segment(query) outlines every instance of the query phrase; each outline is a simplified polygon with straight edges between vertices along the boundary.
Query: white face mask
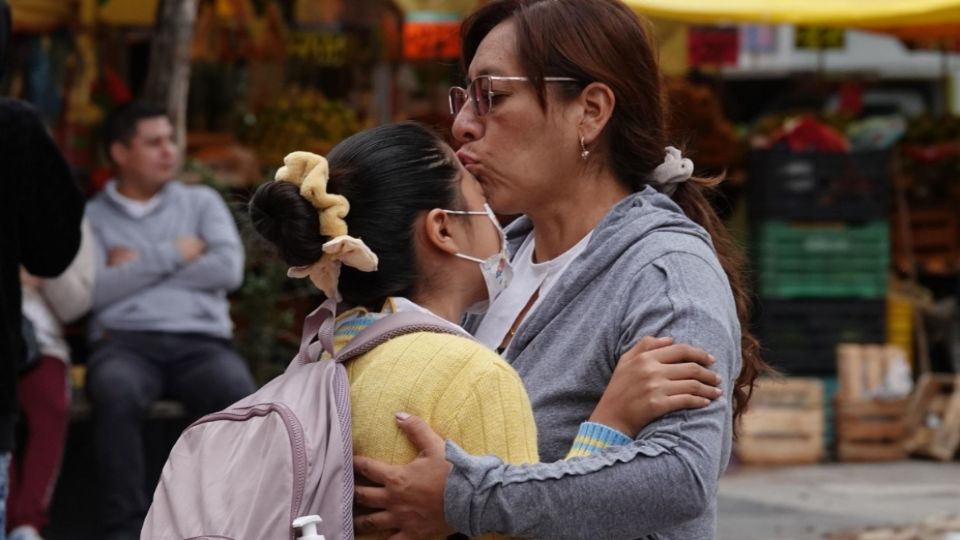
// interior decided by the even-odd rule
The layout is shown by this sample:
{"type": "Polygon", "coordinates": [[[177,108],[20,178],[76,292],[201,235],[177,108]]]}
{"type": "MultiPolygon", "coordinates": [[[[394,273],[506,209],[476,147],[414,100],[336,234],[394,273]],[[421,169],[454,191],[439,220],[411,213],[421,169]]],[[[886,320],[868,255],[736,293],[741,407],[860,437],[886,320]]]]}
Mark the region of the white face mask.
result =
{"type": "Polygon", "coordinates": [[[489,204],[484,204],[485,211],[462,211],[444,210],[445,213],[459,215],[487,215],[497,230],[501,243],[500,251],[484,259],[458,253],[454,255],[460,258],[478,263],[487,289],[488,299],[473,305],[468,308],[467,312],[473,314],[484,313],[492,302],[507,288],[513,276],[513,269],[508,257],[506,236],[489,204]]]}

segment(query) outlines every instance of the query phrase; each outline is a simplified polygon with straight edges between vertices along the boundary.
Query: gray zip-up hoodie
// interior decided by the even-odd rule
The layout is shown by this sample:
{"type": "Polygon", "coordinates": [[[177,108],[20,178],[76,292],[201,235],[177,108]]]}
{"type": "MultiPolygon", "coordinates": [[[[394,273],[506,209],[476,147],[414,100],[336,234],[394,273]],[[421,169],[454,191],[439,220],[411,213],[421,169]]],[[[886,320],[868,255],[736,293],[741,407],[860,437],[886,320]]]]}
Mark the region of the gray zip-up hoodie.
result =
{"type": "MultiPolygon", "coordinates": [[[[523,379],[533,405],[539,436],[540,465],[504,465],[498,458],[470,456],[448,441],[446,457],[454,466],[445,487],[445,511],[449,524],[471,537],[488,532],[540,538],[626,539],[645,538],[688,540],[715,538],[717,481],[728,463],[732,437],[732,385],[741,370],[740,331],[733,294],[706,232],[687,218],[672,200],[649,187],[619,202],[596,228],[586,249],[567,269],[555,287],[521,325],[505,355],[523,379]],[[588,457],[562,461],[582,421],[587,420],[608,383],[619,357],[644,336],[674,337],[675,341],[700,347],[717,358],[713,369],[722,377],[724,396],[703,409],[675,412],[648,425],[629,446],[611,448],[588,457]]],[[[513,251],[532,230],[531,222],[524,217],[507,230],[513,251]]]]}
{"type": "Polygon", "coordinates": [[[229,339],[233,331],[226,294],[242,285],[244,252],[235,222],[221,196],[210,187],[170,181],[158,195],[159,205],[141,218],[132,216],[105,192],[101,192],[87,204],[87,216],[95,232],[98,248],[96,276],[93,299],[93,316],[89,332],[92,339],[99,339],[105,330],[154,331],[202,334],[229,339]],[[175,244],[176,239],[185,236],[197,237],[207,243],[204,254],[188,263],[183,258],[175,244]],[[137,260],[119,266],[107,267],[107,253],[116,246],[135,250],[139,256],[137,260]]]}

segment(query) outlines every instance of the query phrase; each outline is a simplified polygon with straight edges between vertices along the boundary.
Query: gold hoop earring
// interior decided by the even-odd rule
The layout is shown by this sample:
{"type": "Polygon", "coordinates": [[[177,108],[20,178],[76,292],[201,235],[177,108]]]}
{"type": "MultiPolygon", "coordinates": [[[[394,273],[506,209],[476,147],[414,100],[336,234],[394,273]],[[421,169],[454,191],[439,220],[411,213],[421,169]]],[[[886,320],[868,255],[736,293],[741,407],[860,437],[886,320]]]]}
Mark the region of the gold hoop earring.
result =
{"type": "Polygon", "coordinates": [[[580,154],[581,159],[585,161],[589,158],[590,152],[586,147],[583,135],[580,138],[581,153],[580,154]]]}

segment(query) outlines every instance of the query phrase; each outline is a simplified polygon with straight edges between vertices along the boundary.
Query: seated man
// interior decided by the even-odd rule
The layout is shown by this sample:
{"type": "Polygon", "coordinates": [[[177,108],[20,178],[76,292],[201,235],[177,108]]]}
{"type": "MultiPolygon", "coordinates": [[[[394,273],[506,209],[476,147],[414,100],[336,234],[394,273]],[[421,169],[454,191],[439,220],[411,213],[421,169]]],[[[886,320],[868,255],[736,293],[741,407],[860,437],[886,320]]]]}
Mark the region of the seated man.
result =
{"type": "Polygon", "coordinates": [[[190,413],[197,416],[222,409],[256,389],[248,368],[230,344],[232,328],[226,294],[242,283],[244,253],[235,224],[222,198],[207,186],[188,186],[172,179],[178,170],[178,152],[173,139],[173,127],[163,110],[136,102],[115,111],[105,125],[106,146],[116,169],[116,178],[88,204],[87,213],[99,248],[90,332],[92,346],[86,384],[94,415],[94,444],[100,483],[101,539],[137,539],[147,509],[149,488],[145,483],[142,423],[148,405],[165,395],[182,402],[190,413]]]}

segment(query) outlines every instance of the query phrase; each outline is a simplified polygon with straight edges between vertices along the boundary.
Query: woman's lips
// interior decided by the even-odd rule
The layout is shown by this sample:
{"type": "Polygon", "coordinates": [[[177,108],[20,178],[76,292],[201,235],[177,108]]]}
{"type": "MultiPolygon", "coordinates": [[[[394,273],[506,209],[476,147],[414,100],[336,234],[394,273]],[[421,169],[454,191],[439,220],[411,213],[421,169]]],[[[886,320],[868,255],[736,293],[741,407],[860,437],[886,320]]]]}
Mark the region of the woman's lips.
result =
{"type": "Polygon", "coordinates": [[[477,159],[468,153],[460,149],[456,154],[461,163],[466,167],[479,163],[477,159]]]}

